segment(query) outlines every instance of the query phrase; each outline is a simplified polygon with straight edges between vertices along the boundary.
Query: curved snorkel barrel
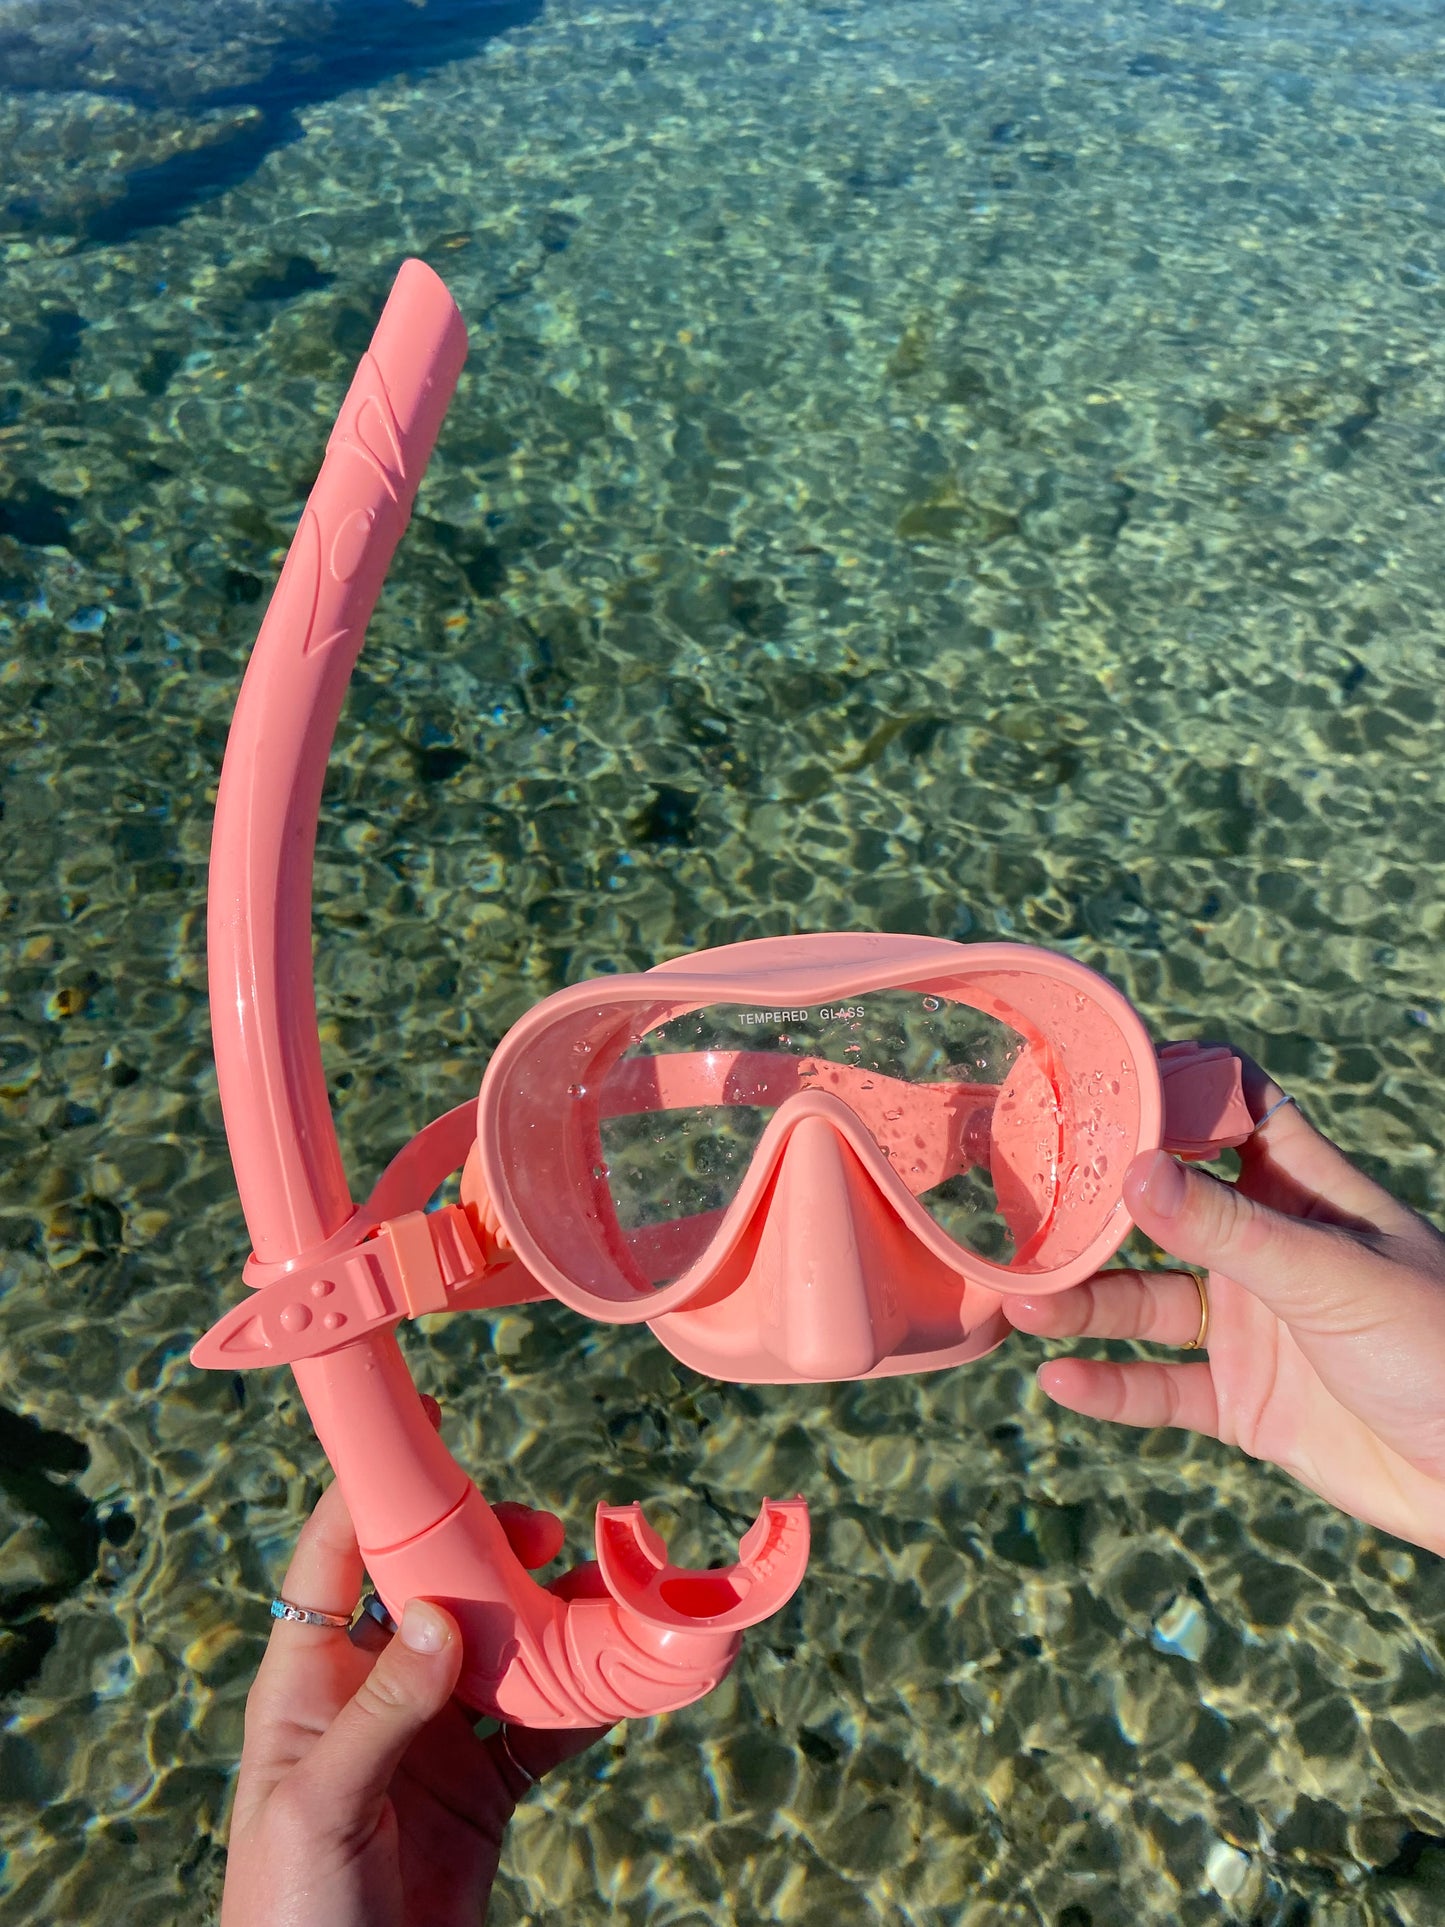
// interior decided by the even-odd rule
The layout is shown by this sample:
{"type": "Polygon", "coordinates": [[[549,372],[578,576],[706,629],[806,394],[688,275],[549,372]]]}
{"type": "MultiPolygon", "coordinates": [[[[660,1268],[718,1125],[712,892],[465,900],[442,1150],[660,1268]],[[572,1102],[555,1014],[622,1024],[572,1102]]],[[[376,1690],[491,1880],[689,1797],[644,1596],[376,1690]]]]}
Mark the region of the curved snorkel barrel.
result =
{"type": "MultiPolygon", "coordinates": [[[[351,671],[467,353],[464,322],[444,284],[421,261],[405,262],[344,402],[247,668],[224,758],[213,835],[208,924],[211,1014],[220,1096],[236,1179],[253,1247],[248,1282],[296,1268],[320,1247],[338,1246],[354,1211],[331,1114],[316,1023],[311,920],[314,848],[326,763],[351,671]]],[[[413,1595],[438,1600],[459,1619],[466,1653],[458,1693],[481,1711],[546,1727],[585,1725],[667,1710],[697,1700],[729,1670],[743,1630],[778,1610],[800,1582],[808,1555],[806,1506],[768,1501],[730,1570],[691,1575],[673,1567],[637,1507],[598,1508],[597,1551],[609,1597],[564,1600],[538,1585],[517,1560],[495,1515],[433,1429],[390,1327],[291,1362],[302,1397],[347,1501],[368,1570],[394,1618],[413,1595]]],[[[429,1159],[401,1157],[397,1203],[420,1211],[435,1182],[404,1198],[429,1159]]],[[[338,1326],[324,1277],[306,1287],[318,1304],[291,1308],[296,1316],[338,1326]]]]}
{"type": "Polygon", "coordinates": [[[311,926],[313,857],[327,760],[351,672],[467,353],[465,324],[442,281],[419,260],[405,262],[340,412],[248,665],[232,724],[218,792],[209,883],[208,952],[212,1028],[221,1098],[235,1174],[256,1257],[263,1264],[290,1259],[334,1234],[353,1210],[326,1090],[315,1012],[311,926]]]}

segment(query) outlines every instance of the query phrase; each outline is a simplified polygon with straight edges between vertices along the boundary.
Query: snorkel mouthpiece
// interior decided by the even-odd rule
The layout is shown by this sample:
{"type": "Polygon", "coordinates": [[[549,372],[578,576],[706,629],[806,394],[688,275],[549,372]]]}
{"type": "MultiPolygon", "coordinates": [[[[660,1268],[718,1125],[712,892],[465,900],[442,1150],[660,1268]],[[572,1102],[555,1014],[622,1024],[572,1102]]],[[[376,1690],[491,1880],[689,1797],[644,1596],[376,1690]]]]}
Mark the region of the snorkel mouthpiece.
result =
{"type": "Polygon", "coordinates": [[[796,1587],[800,1563],[806,1562],[810,1534],[806,1505],[801,1497],[792,1502],[764,1501],[759,1516],[739,1544],[739,1562],[730,1568],[687,1571],[668,1562],[666,1544],[646,1520],[640,1505],[598,1508],[596,1529],[597,1555],[602,1576],[614,1600],[666,1637],[682,1632],[736,1633],[767,1618],[785,1604],[796,1587]]]}
{"type": "Polygon", "coordinates": [[[677,1708],[703,1696],[732,1666],[743,1630],[782,1606],[803,1578],[809,1543],[803,1501],[766,1505],[731,1571],[690,1574],[674,1567],[635,1506],[598,1513],[598,1556],[609,1598],[558,1598],[524,1570],[492,1511],[429,1422],[393,1333],[403,1316],[532,1300],[546,1295],[484,1224],[457,1206],[427,1209],[440,1183],[464,1164],[476,1138],[474,1101],[429,1124],[394,1160],[362,1207],[351,1201],[327,1094],[315,1011],[311,908],[312,864],[325,768],[347,682],[467,353],[465,325],[445,286],[420,260],[405,262],[344,402],[245,674],[220,778],[208,895],[211,1014],[221,1103],[240,1197],[254,1249],[243,1277],[254,1291],[192,1350],[197,1366],[231,1371],[288,1362],[357,1528],[365,1564],[394,1619],[413,1596],[439,1601],[458,1618],[465,1651],[459,1693],[480,1712],[545,1728],[590,1725],[677,1708]]]}

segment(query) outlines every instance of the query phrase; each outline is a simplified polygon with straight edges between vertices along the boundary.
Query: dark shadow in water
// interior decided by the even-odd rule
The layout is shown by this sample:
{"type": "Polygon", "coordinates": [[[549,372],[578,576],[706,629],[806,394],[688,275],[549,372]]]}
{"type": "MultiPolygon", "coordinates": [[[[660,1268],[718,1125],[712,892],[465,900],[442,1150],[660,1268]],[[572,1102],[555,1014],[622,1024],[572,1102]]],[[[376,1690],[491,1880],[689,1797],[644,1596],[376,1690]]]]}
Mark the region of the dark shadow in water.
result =
{"type": "MultiPolygon", "coordinates": [[[[81,246],[111,245],[172,222],[248,177],[271,151],[301,137],[300,110],[402,75],[418,75],[470,56],[492,38],[539,18],[544,0],[429,0],[421,8],[405,0],[367,0],[367,4],[338,7],[325,31],[278,42],[266,73],[236,86],[191,96],[183,104],[193,111],[254,105],[260,116],[218,143],[129,173],[120,196],[93,211],[83,224],[81,246]]],[[[24,36],[0,34],[0,72],[9,91],[67,91],[77,85],[72,64],[66,77],[24,36]]],[[[178,104],[151,89],[121,84],[81,83],[87,91],[109,94],[151,110],[178,104]]]]}
{"type": "Polygon", "coordinates": [[[136,1524],[123,1507],[111,1508],[106,1518],[66,1475],[81,1472],[89,1465],[90,1451],[82,1441],[60,1431],[48,1431],[32,1418],[0,1404],[0,1488],[11,1511],[27,1522],[42,1552],[38,1563],[42,1577],[7,1588],[0,1606],[0,1697],[23,1686],[35,1676],[59,1631],[51,1609],[89,1584],[95,1571],[102,1540],[121,1547],[133,1536],[136,1524]]]}

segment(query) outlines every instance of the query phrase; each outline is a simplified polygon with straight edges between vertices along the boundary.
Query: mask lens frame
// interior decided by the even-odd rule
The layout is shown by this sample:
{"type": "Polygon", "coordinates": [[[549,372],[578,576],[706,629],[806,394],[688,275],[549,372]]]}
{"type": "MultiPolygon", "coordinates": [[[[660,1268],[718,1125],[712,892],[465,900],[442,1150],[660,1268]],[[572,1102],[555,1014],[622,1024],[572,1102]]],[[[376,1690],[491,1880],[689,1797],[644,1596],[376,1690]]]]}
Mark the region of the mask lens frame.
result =
{"type": "MultiPolygon", "coordinates": [[[[969,1020],[1022,1040],[987,1089],[989,1182],[1009,1239],[991,1253],[955,1239],[910,1187],[872,1128],[856,1131],[860,1154],[891,1205],[928,1250],[960,1278],[999,1293],[1065,1289],[1107,1260],[1129,1230],[1119,1186],[1130,1157],[1161,1142],[1162,1102],[1157,1060],[1141,1019],[1114,985],[1071,959],[1019,945],[962,946],[931,939],[873,939],[901,951],[893,968],[825,974],[821,983],[764,971],[729,973],[706,967],[730,952],[705,953],[632,977],[597,980],[556,993],[513,1027],[488,1068],[478,1106],[479,1148],[490,1192],[513,1247],[548,1288],[586,1314],[613,1322],[651,1321],[704,1295],[763,1200],[794,1095],[779,1088],[779,1065],[797,1087],[809,1013],[878,1004],[885,993],[965,1010],[969,1020]],[[618,1208],[604,1122],[646,1109],[673,1110],[700,1095],[708,1101],[780,1098],[761,1134],[748,1135],[721,1197],[671,1221],[618,1208]],[[689,1026],[718,1010],[784,1012],[784,1026],[735,1026],[734,1034],[688,1035],[689,1026]],[[727,1050],[741,1030],[781,1047],[764,1053],[727,1050]],[[662,1080],[651,1096],[626,1087],[648,1077],[662,1080]]],[[[951,1126],[976,1169],[983,1126],[978,1105],[954,1108],[951,1126]]],[[[812,1088],[825,1097],[832,1065],[818,1061],[812,1088]]],[[[861,1092],[835,1089],[865,1125],[861,1092]]],[[[782,939],[787,946],[836,944],[834,939],[782,939]]],[[[766,951],[766,941],[737,947],[737,954],[766,951]]]]}

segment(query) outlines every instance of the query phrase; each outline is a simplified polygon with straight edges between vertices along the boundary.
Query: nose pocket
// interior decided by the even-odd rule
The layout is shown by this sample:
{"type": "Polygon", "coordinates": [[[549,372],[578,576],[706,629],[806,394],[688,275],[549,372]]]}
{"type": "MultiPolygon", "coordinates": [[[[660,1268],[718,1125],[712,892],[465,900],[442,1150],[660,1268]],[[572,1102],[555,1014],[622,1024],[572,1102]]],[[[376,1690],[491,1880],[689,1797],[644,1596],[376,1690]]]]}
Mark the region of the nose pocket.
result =
{"type": "Polygon", "coordinates": [[[1061,1146],[1060,1110],[1057,1095],[1034,1052],[1020,1056],[992,1111],[987,1161],[999,1210],[1013,1242],[1015,1263],[1032,1258],[1051,1219],[1056,1204],[1061,1146]]]}
{"type": "Polygon", "coordinates": [[[864,1376],[897,1348],[906,1331],[896,1224],[872,1179],[837,1131],[821,1117],[804,1117],[791,1130],[779,1162],[753,1269],[759,1300],[759,1337],[764,1348],[790,1372],[815,1381],[864,1376]]]}

